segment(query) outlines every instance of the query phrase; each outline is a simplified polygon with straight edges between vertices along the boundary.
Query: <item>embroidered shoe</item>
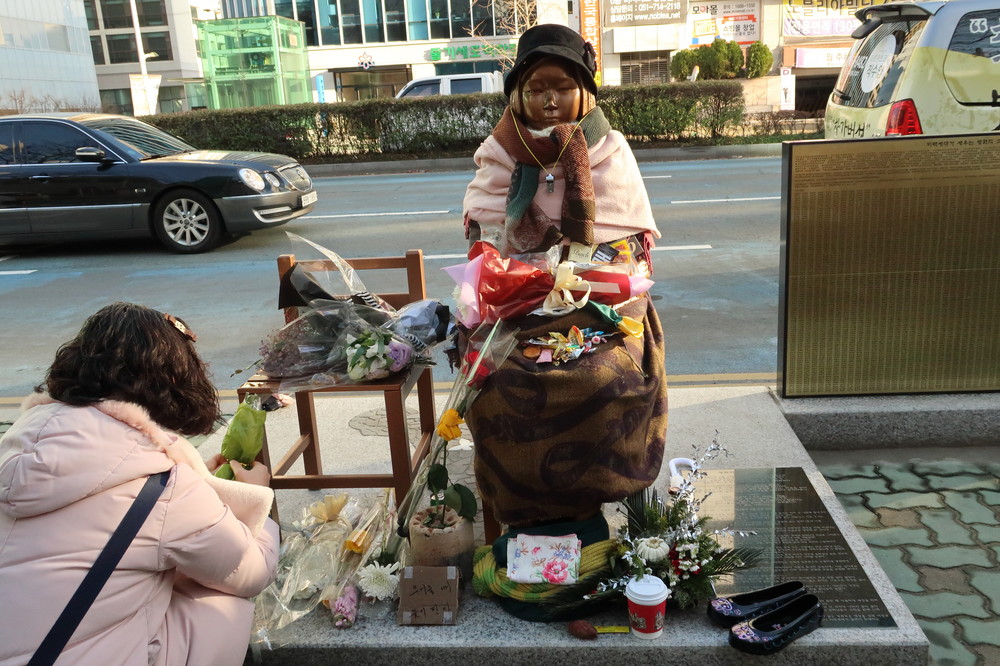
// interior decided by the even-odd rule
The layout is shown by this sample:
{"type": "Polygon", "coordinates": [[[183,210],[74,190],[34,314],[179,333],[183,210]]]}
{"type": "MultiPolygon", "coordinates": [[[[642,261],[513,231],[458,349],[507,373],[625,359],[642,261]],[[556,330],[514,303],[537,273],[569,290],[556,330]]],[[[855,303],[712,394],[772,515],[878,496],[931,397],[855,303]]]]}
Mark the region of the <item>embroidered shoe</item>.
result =
{"type": "Polygon", "coordinates": [[[709,619],[718,626],[727,628],[739,622],[747,620],[767,612],[804,594],[806,589],[803,583],[798,581],[792,581],[744,593],[721,597],[711,600],[708,605],[707,612],[709,619]]]}
{"type": "Polygon", "coordinates": [[[820,626],[823,616],[823,608],[816,595],[809,594],[799,596],[774,610],[747,621],[738,623],[730,629],[729,642],[731,646],[746,653],[767,655],[775,653],[794,640],[811,632],[820,626]]]}

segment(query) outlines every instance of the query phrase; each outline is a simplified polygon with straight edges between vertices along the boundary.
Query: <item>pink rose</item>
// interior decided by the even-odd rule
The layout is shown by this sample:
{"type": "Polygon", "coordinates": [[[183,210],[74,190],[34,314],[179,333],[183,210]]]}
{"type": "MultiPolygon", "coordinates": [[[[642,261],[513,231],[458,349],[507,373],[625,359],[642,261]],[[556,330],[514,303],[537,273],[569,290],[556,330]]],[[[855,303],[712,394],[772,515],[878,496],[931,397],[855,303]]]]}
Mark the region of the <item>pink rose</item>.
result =
{"type": "Polygon", "coordinates": [[[552,584],[561,584],[568,578],[568,565],[565,561],[559,560],[550,560],[543,566],[542,576],[546,581],[552,584]]]}

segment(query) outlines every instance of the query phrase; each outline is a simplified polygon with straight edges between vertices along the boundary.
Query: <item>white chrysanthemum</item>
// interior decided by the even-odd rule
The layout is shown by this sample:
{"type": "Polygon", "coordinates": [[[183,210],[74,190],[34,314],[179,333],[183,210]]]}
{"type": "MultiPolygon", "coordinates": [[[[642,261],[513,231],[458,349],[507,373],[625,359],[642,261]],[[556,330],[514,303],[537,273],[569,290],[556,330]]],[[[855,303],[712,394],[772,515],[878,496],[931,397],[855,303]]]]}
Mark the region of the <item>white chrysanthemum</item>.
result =
{"type": "Polygon", "coordinates": [[[638,554],[645,562],[650,563],[658,562],[664,559],[669,555],[670,549],[670,544],[666,541],[658,537],[646,537],[638,540],[636,544],[636,550],[638,554]]]}
{"type": "Polygon", "coordinates": [[[367,565],[360,570],[358,576],[358,584],[366,596],[381,600],[391,599],[394,595],[399,582],[399,576],[396,572],[401,565],[397,562],[389,565],[381,565],[374,563],[367,565]]]}

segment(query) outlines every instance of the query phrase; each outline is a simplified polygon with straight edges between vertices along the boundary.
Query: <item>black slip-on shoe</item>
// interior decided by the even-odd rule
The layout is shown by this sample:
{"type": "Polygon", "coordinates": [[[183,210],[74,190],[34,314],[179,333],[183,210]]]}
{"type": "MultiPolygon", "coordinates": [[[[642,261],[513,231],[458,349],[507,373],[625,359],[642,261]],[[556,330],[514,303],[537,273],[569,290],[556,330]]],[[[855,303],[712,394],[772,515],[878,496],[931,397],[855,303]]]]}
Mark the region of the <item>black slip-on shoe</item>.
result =
{"type": "Polygon", "coordinates": [[[720,597],[711,600],[708,605],[707,612],[709,619],[718,626],[728,628],[739,622],[745,621],[774,609],[807,592],[803,583],[799,581],[790,581],[766,588],[739,594],[720,597]]]}
{"type": "Polygon", "coordinates": [[[823,616],[823,608],[816,595],[809,594],[798,597],[774,610],[747,621],[738,623],[730,629],[729,642],[731,646],[746,653],[767,655],[775,653],[794,640],[811,632],[820,626],[823,616]]]}

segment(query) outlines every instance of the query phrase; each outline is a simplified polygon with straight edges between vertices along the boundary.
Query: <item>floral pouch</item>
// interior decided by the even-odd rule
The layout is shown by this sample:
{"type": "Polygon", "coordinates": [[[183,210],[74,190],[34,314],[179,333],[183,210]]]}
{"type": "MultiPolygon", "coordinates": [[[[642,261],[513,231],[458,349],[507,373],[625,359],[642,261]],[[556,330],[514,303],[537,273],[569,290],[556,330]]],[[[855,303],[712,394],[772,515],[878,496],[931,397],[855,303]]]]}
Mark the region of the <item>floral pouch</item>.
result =
{"type": "Polygon", "coordinates": [[[576,534],[553,536],[520,534],[508,541],[507,576],[509,580],[519,583],[547,583],[559,585],[567,585],[576,583],[578,578],[581,553],[581,543],[576,534]]]}

